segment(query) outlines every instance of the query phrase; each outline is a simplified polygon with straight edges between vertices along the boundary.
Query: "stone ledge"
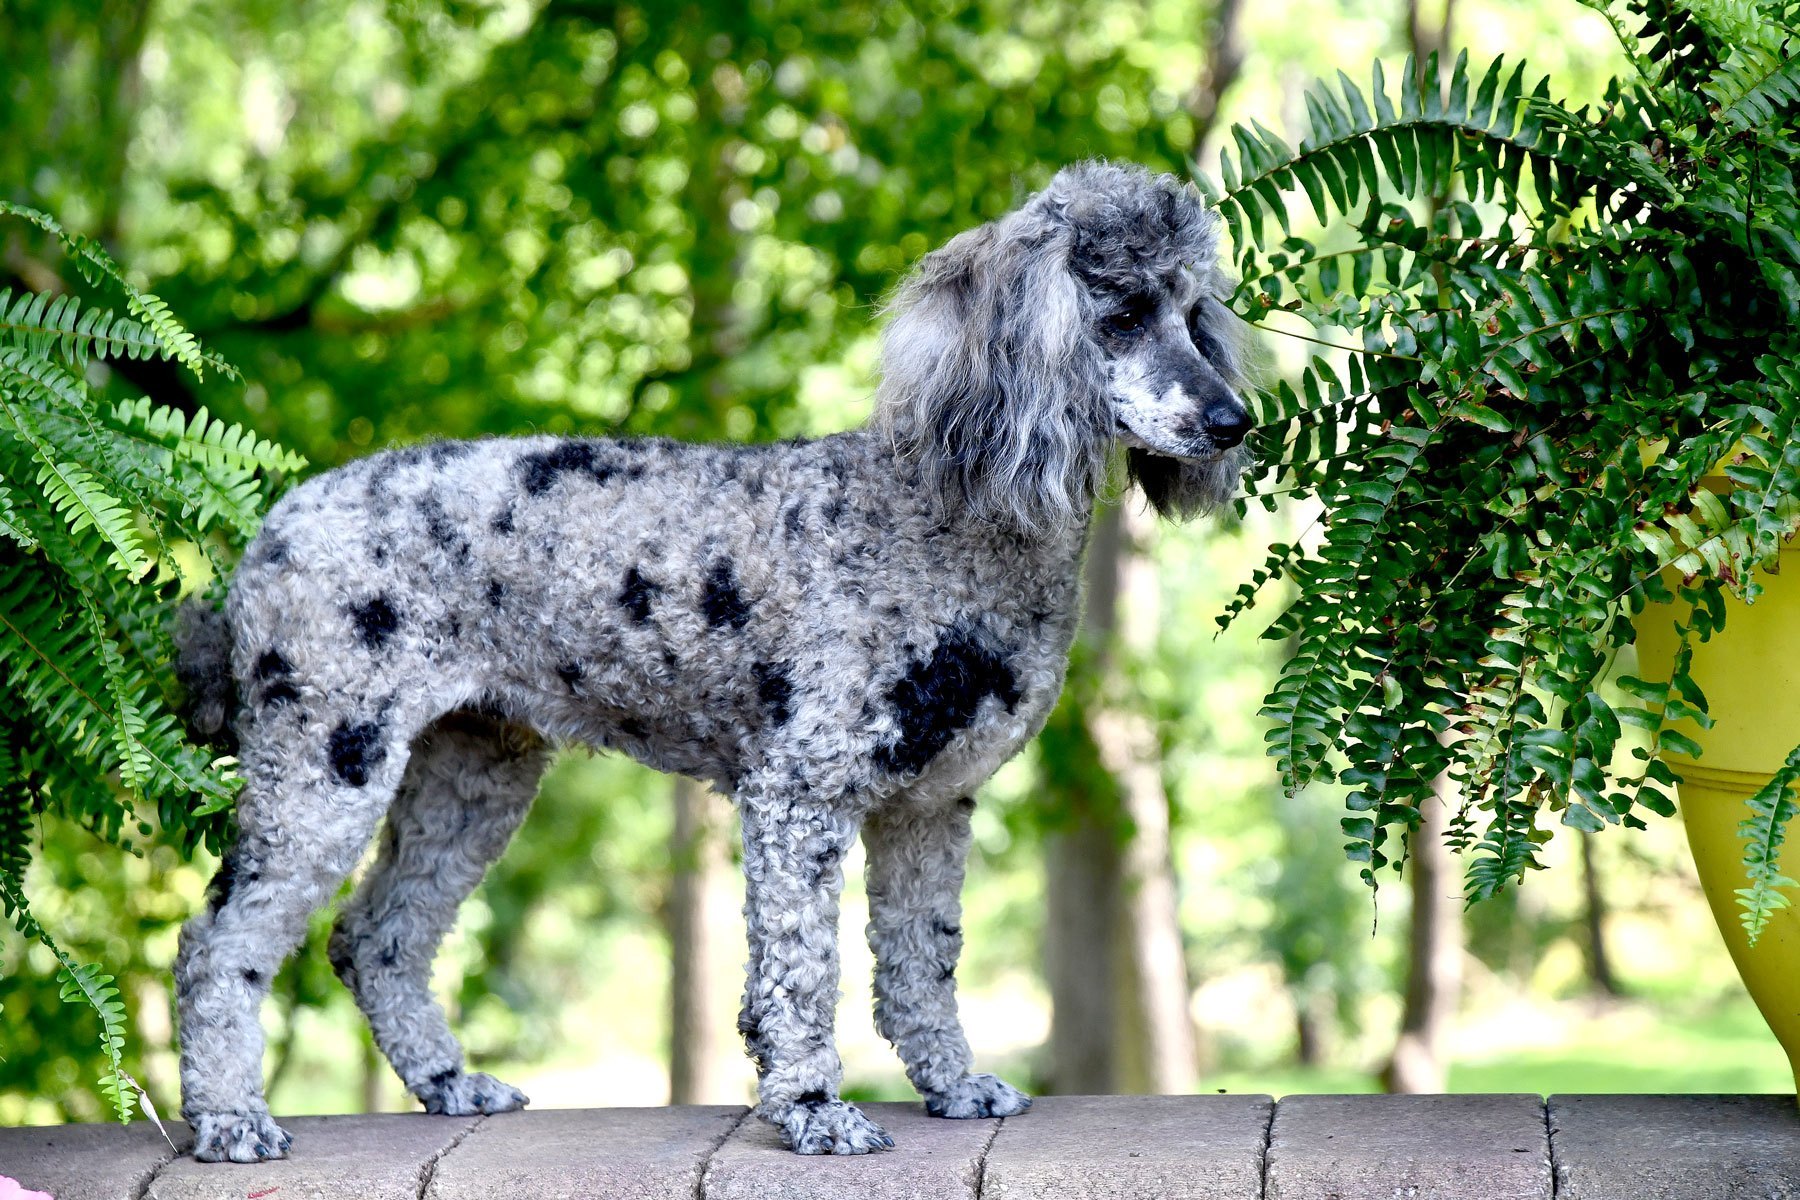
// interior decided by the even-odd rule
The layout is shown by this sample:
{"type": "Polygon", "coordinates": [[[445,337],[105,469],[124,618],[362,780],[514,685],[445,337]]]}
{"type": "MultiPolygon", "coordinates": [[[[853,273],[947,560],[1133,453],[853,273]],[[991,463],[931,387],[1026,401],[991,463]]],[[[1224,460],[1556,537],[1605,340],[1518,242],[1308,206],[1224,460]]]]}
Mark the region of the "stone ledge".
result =
{"type": "MultiPolygon", "coordinates": [[[[480,1119],[398,1115],[296,1118],[284,1122],[297,1139],[290,1160],[260,1165],[200,1164],[176,1155],[149,1123],[0,1128],[0,1173],[62,1200],[306,1200],[333,1197],[409,1200],[839,1200],[850,1196],[907,1200],[1394,1200],[1800,1200],[1800,1111],[1793,1096],[1303,1096],[1285,1098],[1208,1096],[1052,1097],[1007,1120],[939,1121],[909,1103],[866,1106],[896,1137],[895,1151],[861,1158],[801,1158],[780,1150],[773,1131],[740,1108],[706,1107],[538,1111],[480,1119]]],[[[185,1149],[187,1128],[171,1121],[168,1132],[185,1149]]]]}

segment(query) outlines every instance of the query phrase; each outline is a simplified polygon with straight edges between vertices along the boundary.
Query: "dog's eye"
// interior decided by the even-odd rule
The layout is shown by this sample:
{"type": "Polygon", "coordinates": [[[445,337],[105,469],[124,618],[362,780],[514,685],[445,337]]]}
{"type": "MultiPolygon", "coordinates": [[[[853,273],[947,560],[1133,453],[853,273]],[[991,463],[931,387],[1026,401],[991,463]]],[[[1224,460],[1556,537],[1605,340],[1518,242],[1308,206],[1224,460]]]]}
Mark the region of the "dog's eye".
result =
{"type": "Polygon", "coordinates": [[[1122,306],[1103,320],[1102,325],[1107,333],[1121,337],[1133,336],[1143,330],[1153,311],[1153,303],[1146,297],[1130,297],[1123,302],[1122,306]]]}

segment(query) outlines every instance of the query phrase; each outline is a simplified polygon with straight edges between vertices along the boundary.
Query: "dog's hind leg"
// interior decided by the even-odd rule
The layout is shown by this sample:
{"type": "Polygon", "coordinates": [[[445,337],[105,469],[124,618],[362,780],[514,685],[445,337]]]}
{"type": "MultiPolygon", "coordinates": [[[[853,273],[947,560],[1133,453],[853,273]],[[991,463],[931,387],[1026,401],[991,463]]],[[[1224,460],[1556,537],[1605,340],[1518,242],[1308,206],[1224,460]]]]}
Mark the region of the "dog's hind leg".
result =
{"type": "Polygon", "coordinates": [[[406,1086],[433,1113],[465,1115],[511,1111],[528,1103],[522,1092],[483,1073],[465,1073],[463,1051],[429,989],[432,961],[460,906],[505,848],[530,806],[549,755],[543,743],[528,731],[480,716],[457,712],[430,726],[414,744],[407,770],[388,816],[377,861],[336,923],[330,943],[331,962],[369,1020],[376,1042],[406,1086]]]}
{"type": "Polygon", "coordinates": [[[880,1033],[894,1045],[931,1116],[955,1118],[1010,1116],[1029,1108],[1030,1098],[991,1074],[971,1074],[972,1056],[959,1020],[955,994],[955,972],[962,945],[960,894],[969,844],[973,800],[965,799],[940,807],[923,807],[902,796],[869,816],[864,823],[870,920],[867,937],[875,958],[875,1022],[880,1033]]]}
{"type": "Polygon", "coordinates": [[[210,906],[184,926],[174,967],[181,1052],[182,1114],[194,1129],[196,1159],[250,1162],[283,1157],[291,1139],[270,1117],[262,1086],[263,1036],[258,1014],[278,968],[303,938],[310,914],[330,900],[361,856],[398,785],[406,760],[407,731],[387,705],[361,717],[346,710],[298,715],[298,700],[288,699],[249,718],[241,731],[245,784],[237,806],[239,835],[214,881],[210,906]]]}
{"type": "Polygon", "coordinates": [[[759,1115],[776,1126],[789,1147],[803,1154],[856,1154],[892,1147],[892,1139],[860,1110],[838,1097],[842,1068],[833,1037],[838,987],[838,903],[843,881],[842,862],[857,835],[858,817],[843,805],[811,798],[795,781],[752,779],[738,786],[736,797],[742,817],[750,964],[740,1026],[759,1071],[759,1115]]]}

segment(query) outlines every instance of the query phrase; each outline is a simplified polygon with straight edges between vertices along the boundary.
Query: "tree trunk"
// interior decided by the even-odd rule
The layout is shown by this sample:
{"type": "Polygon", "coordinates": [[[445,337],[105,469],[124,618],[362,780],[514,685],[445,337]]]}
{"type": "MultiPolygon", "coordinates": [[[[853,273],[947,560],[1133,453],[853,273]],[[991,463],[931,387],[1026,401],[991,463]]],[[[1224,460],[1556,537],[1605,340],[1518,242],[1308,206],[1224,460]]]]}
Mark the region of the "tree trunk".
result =
{"type": "Polygon", "coordinates": [[[1324,1058],[1323,1034],[1310,995],[1301,998],[1296,1007],[1295,1018],[1296,1047],[1295,1054],[1295,1065],[1304,1068],[1314,1068],[1322,1065],[1324,1058]]]}
{"type": "Polygon", "coordinates": [[[1063,1094],[1110,1094],[1119,1088],[1119,1074],[1116,1042],[1118,970],[1115,939],[1121,866],[1114,826],[1081,804],[1069,825],[1047,838],[1046,857],[1047,891],[1045,967],[1052,1005],[1048,1083],[1051,1091],[1063,1094]]]}
{"type": "Polygon", "coordinates": [[[1155,581],[1152,566],[1135,545],[1131,516],[1121,506],[1110,505],[1097,512],[1087,558],[1087,602],[1079,661],[1070,687],[1070,719],[1052,734],[1074,744],[1061,748],[1071,762],[1054,782],[1063,793],[1068,823],[1049,838],[1046,964],[1053,1000],[1051,1080],[1057,1092],[1174,1092],[1192,1089],[1197,1057],[1195,1036],[1188,1008],[1190,990],[1179,924],[1167,798],[1163,787],[1159,749],[1150,720],[1127,702],[1131,687],[1121,676],[1122,651],[1149,652],[1155,635],[1155,581]]]}
{"type": "Polygon", "coordinates": [[[672,953],[671,1010],[670,1104],[737,1103],[743,1099],[747,1074],[735,1030],[743,935],[740,914],[742,900],[728,851],[730,806],[719,796],[693,780],[678,776],[673,783],[675,820],[671,849],[672,879],[667,918],[672,953]]]}
{"type": "MultiPolygon", "coordinates": [[[[1193,1088],[1198,1064],[1195,1031],[1189,1011],[1190,985],[1180,928],[1168,800],[1163,782],[1161,749],[1152,723],[1139,707],[1116,703],[1100,705],[1090,716],[1090,726],[1102,763],[1118,783],[1122,812],[1131,835],[1121,849],[1119,944],[1124,948],[1123,977],[1121,1084],[1125,1092],[1184,1093],[1193,1088]]],[[[1143,509],[1113,508],[1118,531],[1114,567],[1121,613],[1114,644],[1138,660],[1153,654],[1158,620],[1157,584],[1152,563],[1140,548],[1153,531],[1151,518],[1143,509]]],[[[1127,687],[1113,662],[1102,683],[1107,695],[1118,698],[1127,687]]]]}
{"type": "Polygon", "coordinates": [[[1585,951],[1590,980],[1595,990],[1609,996],[1622,996],[1623,992],[1613,968],[1606,932],[1607,907],[1601,870],[1598,863],[1593,834],[1581,833],[1578,839],[1581,850],[1584,898],[1585,951]]]}
{"type": "Polygon", "coordinates": [[[360,1111],[364,1113],[379,1113],[388,1111],[386,1080],[391,1076],[391,1068],[379,1052],[372,1039],[364,1037],[359,1056],[359,1075],[360,1111]]]}
{"type": "MultiPolygon", "coordinates": [[[[1149,652],[1154,641],[1155,580],[1133,537],[1132,521],[1123,503],[1097,510],[1085,565],[1087,589],[1082,648],[1070,676],[1069,701],[1075,720],[1061,722],[1049,735],[1078,743],[1060,748],[1075,762],[1046,772],[1046,783],[1064,791],[1065,822],[1047,837],[1045,967],[1053,1004],[1049,1077],[1052,1090],[1061,1093],[1171,1092],[1191,1090],[1198,1063],[1197,1038],[1188,1010],[1190,986],[1180,932],[1168,805],[1153,727],[1143,713],[1121,703],[1129,688],[1118,676],[1120,634],[1139,652],[1149,652]],[[1132,611],[1120,624],[1121,592],[1130,596],[1132,611]]],[[[1221,100],[1241,71],[1243,56],[1238,34],[1243,0],[1219,0],[1206,27],[1203,68],[1187,98],[1196,154],[1215,123],[1221,100]]]]}
{"type": "Polygon", "coordinates": [[[1406,869],[1413,903],[1408,939],[1408,980],[1399,1036],[1392,1057],[1382,1076],[1388,1091],[1398,1093],[1440,1093],[1446,1088],[1447,1072],[1445,1044],[1460,999],[1463,940],[1459,866],[1443,839],[1456,794],[1447,780],[1440,778],[1435,798],[1424,805],[1420,825],[1411,835],[1406,869]]]}
{"type": "MultiPolygon", "coordinates": [[[[1388,1091],[1400,1093],[1442,1093],[1447,1081],[1445,1042],[1460,999],[1463,938],[1459,873],[1456,861],[1444,840],[1450,813],[1457,802],[1456,786],[1445,776],[1436,781],[1434,798],[1423,806],[1420,824],[1410,837],[1407,869],[1413,906],[1408,943],[1408,981],[1400,1030],[1393,1055],[1382,1075],[1388,1091]]],[[[1443,56],[1449,42],[1455,0],[1444,0],[1441,22],[1426,20],[1420,0],[1406,0],[1406,29],[1417,72],[1423,74],[1429,55],[1443,56]]],[[[1433,217],[1446,197],[1432,197],[1427,203],[1433,217]]]]}
{"type": "Polygon", "coordinates": [[[1120,960],[1115,935],[1120,924],[1122,864],[1118,791],[1099,760],[1087,719],[1116,624],[1120,576],[1117,565],[1125,537],[1116,505],[1097,510],[1085,562],[1087,603],[1066,705],[1070,719],[1056,720],[1051,736],[1064,740],[1061,769],[1048,769],[1046,783],[1061,793],[1065,820],[1046,840],[1047,896],[1045,966],[1052,1002],[1051,1061],[1048,1073],[1051,1090],[1065,1094],[1108,1094],[1121,1087],[1119,1042],[1120,960]]]}

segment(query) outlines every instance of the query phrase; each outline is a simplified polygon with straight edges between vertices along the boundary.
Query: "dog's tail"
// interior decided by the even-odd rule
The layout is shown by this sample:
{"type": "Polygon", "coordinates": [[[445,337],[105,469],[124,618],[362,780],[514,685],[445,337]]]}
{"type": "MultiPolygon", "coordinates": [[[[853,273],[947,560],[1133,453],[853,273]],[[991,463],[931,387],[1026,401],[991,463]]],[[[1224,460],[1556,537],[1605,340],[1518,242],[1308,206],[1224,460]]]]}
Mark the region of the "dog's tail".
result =
{"type": "Polygon", "coordinates": [[[182,710],[190,735],[198,743],[233,748],[235,734],[230,720],[237,698],[237,684],[231,669],[232,635],[228,617],[202,598],[192,598],[179,607],[173,632],[177,648],[176,675],[187,695],[182,710]]]}

